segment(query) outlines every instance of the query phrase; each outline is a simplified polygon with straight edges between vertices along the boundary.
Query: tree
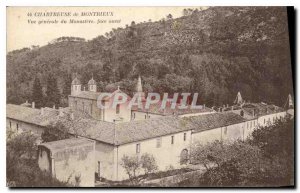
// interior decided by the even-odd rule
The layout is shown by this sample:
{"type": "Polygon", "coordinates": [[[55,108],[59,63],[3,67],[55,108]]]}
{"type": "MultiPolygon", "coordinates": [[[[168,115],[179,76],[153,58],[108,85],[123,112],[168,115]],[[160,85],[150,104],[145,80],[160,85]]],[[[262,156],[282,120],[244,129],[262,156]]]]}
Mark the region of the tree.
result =
{"type": "Polygon", "coordinates": [[[273,125],[256,129],[252,134],[252,137],[245,141],[237,141],[233,143],[225,143],[218,141],[204,145],[197,143],[193,144],[191,155],[191,161],[195,164],[203,164],[206,169],[203,175],[197,178],[187,180],[185,183],[194,186],[249,186],[284,186],[293,185],[294,162],[293,135],[294,127],[293,120],[282,120],[273,125]]]}
{"type": "Polygon", "coordinates": [[[63,97],[67,98],[68,96],[68,94],[69,96],[71,92],[71,88],[72,78],[70,74],[66,74],[64,78],[64,85],[62,95],[63,93],[63,97]]]}
{"type": "Polygon", "coordinates": [[[47,106],[52,107],[53,105],[58,106],[60,105],[60,92],[58,88],[57,81],[53,74],[49,74],[47,78],[47,88],[46,92],[47,98],[47,103],[46,101],[47,106]]]}
{"type": "Polygon", "coordinates": [[[6,147],[6,179],[8,187],[64,187],[70,185],[66,182],[61,182],[54,178],[52,176],[49,172],[42,171],[40,170],[36,160],[37,145],[36,143],[37,137],[27,132],[20,134],[9,140],[7,140],[6,147]]]}
{"type": "Polygon", "coordinates": [[[173,19],[173,18],[172,14],[168,14],[166,17],[168,21],[169,20],[173,19]]]}
{"type": "Polygon", "coordinates": [[[146,153],[142,155],[141,158],[140,163],[141,161],[141,168],[144,169],[144,173],[147,174],[152,173],[156,171],[157,171],[158,167],[156,163],[156,161],[153,155],[146,153]]]}
{"type": "Polygon", "coordinates": [[[32,98],[31,96],[33,103],[34,101],[37,108],[38,106],[38,108],[43,106],[44,99],[42,87],[40,81],[38,77],[35,77],[32,90],[32,98]]]}
{"type": "Polygon", "coordinates": [[[66,139],[70,138],[72,136],[69,134],[69,130],[60,122],[58,122],[54,125],[48,125],[43,132],[41,136],[43,144],[45,142],[49,142],[54,141],[66,139]]]}
{"type": "Polygon", "coordinates": [[[131,156],[125,155],[124,154],[121,160],[121,165],[125,170],[127,174],[132,185],[138,185],[139,182],[149,174],[153,172],[157,171],[158,167],[155,160],[154,156],[150,154],[146,153],[144,154],[142,154],[140,158],[136,155],[131,156]],[[140,176],[141,174],[141,170],[143,170],[146,175],[142,176],[140,176]]]}
{"type": "Polygon", "coordinates": [[[125,170],[128,176],[130,181],[131,181],[132,185],[137,185],[139,181],[137,178],[137,177],[139,174],[141,167],[140,169],[141,163],[140,164],[139,160],[138,156],[131,156],[123,155],[123,156],[121,160],[121,165],[125,170]]]}

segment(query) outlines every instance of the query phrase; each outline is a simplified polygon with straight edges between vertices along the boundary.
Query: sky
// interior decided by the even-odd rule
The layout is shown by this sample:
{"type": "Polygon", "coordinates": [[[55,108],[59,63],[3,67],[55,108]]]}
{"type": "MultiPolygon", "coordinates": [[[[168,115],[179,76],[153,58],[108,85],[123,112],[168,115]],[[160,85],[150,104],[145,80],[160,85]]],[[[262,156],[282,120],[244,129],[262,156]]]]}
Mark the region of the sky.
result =
{"type": "MultiPolygon", "coordinates": [[[[42,46],[59,37],[66,36],[82,37],[88,40],[92,39],[100,35],[103,35],[107,32],[111,31],[112,28],[125,27],[126,24],[130,24],[133,20],[137,23],[150,20],[157,21],[166,17],[166,15],[171,14],[175,18],[182,16],[182,10],[188,7],[7,7],[7,52],[26,47],[30,47],[33,45],[37,45],[42,46]],[[74,17],[73,14],[76,13],[80,14],[83,12],[113,12],[113,16],[80,16],[74,17]],[[94,20],[95,23],[91,24],[83,23],[85,24],[72,24],[68,23],[64,24],[60,23],[61,20],[66,20],[67,22],[71,19],[82,20],[88,19],[94,20]],[[49,16],[47,17],[39,15],[46,12],[70,12],[72,16],[49,16]],[[97,24],[97,19],[102,20],[121,20],[120,23],[101,23],[97,24]],[[39,21],[52,21],[56,19],[59,23],[55,24],[38,24],[39,21]],[[35,24],[29,23],[29,20],[37,22],[35,24]]],[[[198,7],[189,7],[192,8],[200,8],[198,7]]]]}

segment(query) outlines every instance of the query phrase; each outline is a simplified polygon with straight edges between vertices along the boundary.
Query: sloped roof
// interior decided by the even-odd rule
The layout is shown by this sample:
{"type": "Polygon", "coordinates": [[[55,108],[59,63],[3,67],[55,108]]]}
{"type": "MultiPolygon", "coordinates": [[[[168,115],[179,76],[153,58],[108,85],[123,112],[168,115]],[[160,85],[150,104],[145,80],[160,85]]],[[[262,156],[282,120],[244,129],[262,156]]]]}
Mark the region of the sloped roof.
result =
{"type": "Polygon", "coordinates": [[[284,111],[284,109],[275,105],[271,105],[264,103],[251,103],[243,105],[242,109],[248,113],[251,114],[255,111],[256,116],[261,116],[270,114],[274,114],[275,113],[284,111]]]}
{"type": "Polygon", "coordinates": [[[62,150],[72,148],[78,147],[80,146],[93,145],[94,143],[93,141],[83,138],[69,138],[71,139],[67,139],[55,141],[40,144],[40,146],[43,146],[50,150],[51,150],[52,153],[55,153],[62,150]]]}
{"type": "Polygon", "coordinates": [[[76,76],[75,80],[74,78],[71,84],[74,85],[80,85],[82,83],[80,81],[76,76]]]}
{"type": "Polygon", "coordinates": [[[61,117],[59,120],[65,127],[69,129],[69,133],[76,135],[93,139],[104,142],[105,143],[114,144],[114,138],[115,140],[114,132],[114,128],[115,124],[110,122],[99,121],[89,118],[83,118],[77,117],[73,120],[66,117],[61,117]]]}
{"type": "Polygon", "coordinates": [[[241,116],[231,112],[225,112],[223,113],[216,113],[203,115],[199,116],[187,117],[183,118],[187,124],[186,127],[187,127],[195,131],[195,132],[199,132],[212,129],[240,123],[247,121],[247,120],[242,117],[241,116]]]}
{"type": "Polygon", "coordinates": [[[157,137],[171,134],[189,130],[189,128],[187,128],[186,129],[184,120],[174,116],[167,116],[163,117],[155,118],[151,119],[134,121],[128,122],[120,123],[116,125],[116,143],[119,144],[123,144],[142,140],[149,139],[157,137]]]}
{"type": "Polygon", "coordinates": [[[109,122],[95,120],[86,115],[81,115],[80,112],[74,112],[75,120],[71,119],[69,113],[72,111],[68,108],[63,109],[64,114],[62,116],[58,116],[58,110],[48,110],[52,113],[45,113],[41,115],[40,110],[16,105],[7,105],[7,117],[43,126],[57,122],[61,122],[65,127],[69,129],[70,134],[72,134],[100,141],[106,143],[119,145],[143,140],[185,131],[192,130],[196,132],[217,128],[246,121],[247,120],[234,113],[216,113],[197,116],[180,118],[176,116],[166,116],[157,118],[127,122],[116,124],[109,122]]]}
{"type": "Polygon", "coordinates": [[[89,80],[88,85],[96,85],[96,81],[92,78],[93,79],[89,80]]]}
{"type": "Polygon", "coordinates": [[[58,114],[56,110],[54,109],[48,108],[44,108],[44,112],[43,116],[40,109],[34,109],[30,107],[23,106],[11,104],[7,104],[6,107],[6,117],[13,119],[18,120],[25,122],[30,123],[37,125],[45,126],[47,125],[56,118],[58,114]]]}

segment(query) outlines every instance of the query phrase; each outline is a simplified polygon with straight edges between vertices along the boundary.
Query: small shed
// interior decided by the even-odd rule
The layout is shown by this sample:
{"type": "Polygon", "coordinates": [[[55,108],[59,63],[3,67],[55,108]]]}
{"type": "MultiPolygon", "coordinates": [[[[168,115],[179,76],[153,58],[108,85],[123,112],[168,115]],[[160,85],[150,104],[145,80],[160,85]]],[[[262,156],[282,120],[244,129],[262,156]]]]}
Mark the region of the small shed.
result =
{"type": "Polygon", "coordinates": [[[57,179],[63,182],[67,182],[76,186],[93,187],[95,183],[95,141],[84,138],[72,138],[68,139],[50,142],[46,143],[43,143],[38,146],[38,164],[41,170],[48,171],[57,179]]]}

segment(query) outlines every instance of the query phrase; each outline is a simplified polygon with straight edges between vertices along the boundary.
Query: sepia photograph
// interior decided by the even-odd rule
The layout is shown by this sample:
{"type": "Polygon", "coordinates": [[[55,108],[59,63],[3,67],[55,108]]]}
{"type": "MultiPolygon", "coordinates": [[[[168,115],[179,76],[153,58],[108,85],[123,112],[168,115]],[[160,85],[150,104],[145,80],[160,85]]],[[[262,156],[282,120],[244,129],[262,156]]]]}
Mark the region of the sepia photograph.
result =
{"type": "Polygon", "coordinates": [[[218,6],[162,7],[46,6],[6,6],[6,186],[10,188],[23,187],[53,187],[134,188],[205,188],[295,188],[295,87],[294,7],[274,6],[218,6]]]}

